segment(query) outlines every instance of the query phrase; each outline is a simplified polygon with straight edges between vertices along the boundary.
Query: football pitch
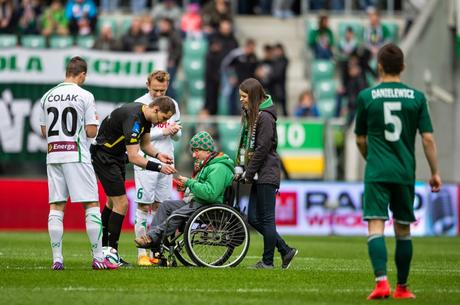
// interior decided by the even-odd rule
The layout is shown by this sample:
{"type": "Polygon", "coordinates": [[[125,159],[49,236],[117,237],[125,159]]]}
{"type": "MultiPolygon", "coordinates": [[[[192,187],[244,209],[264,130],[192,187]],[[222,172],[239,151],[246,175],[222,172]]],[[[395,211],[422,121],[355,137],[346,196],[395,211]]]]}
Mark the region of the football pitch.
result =
{"type": "MultiPolygon", "coordinates": [[[[89,245],[84,232],[66,232],[64,236],[64,254],[66,270],[59,272],[51,271],[51,254],[47,232],[0,232],[0,304],[62,304],[66,305],[81,304],[159,304],[163,305],[172,304],[244,304],[285,305],[304,304],[370,304],[366,299],[373,287],[373,278],[368,257],[365,237],[298,237],[290,236],[286,238],[289,244],[300,249],[289,270],[282,270],[279,255],[275,257],[276,268],[272,270],[252,270],[247,267],[257,262],[262,251],[262,238],[252,233],[250,249],[244,261],[236,268],[224,269],[190,268],[183,267],[171,268],[150,267],[146,268],[134,267],[111,271],[92,271],[90,265],[89,245]]],[[[414,238],[414,255],[410,279],[411,288],[417,296],[417,300],[401,300],[387,299],[384,303],[449,304],[460,304],[460,238],[431,237],[427,238],[414,238]]],[[[120,247],[121,254],[127,261],[135,263],[137,252],[133,246],[133,232],[123,232],[120,247]]],[[[393,261],[394,238],[387,237],[389,280],[394,288],[396,275],[393,261]]]]}

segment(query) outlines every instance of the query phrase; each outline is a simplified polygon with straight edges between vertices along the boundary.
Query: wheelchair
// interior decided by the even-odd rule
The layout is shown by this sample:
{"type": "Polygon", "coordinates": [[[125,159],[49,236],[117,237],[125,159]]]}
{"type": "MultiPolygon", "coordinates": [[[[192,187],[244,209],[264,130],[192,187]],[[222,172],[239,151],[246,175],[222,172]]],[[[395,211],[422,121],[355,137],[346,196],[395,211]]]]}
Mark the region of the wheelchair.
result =
{"type": "Polygon", "coordinates": [[[228,199],[228,193],[234,190],[230,185],[231,190],[227,189],[224,204],[214,204],[202,206],[194,212],[191,216],[175,214],[168,217],[167,222],[171,219],[177,217],[188,218],[183,226],[178,230],[174,236],[164,237],[161,244],[161,258],[160,265],[167,266],[176,267],[177,263],[176,259],[185,266],[191,266],[217,268],[235,267],[242,261],[247,253],[250,242],[250,236],[248,226],[239,211],[237,202],[232,199],[228,199]]]}

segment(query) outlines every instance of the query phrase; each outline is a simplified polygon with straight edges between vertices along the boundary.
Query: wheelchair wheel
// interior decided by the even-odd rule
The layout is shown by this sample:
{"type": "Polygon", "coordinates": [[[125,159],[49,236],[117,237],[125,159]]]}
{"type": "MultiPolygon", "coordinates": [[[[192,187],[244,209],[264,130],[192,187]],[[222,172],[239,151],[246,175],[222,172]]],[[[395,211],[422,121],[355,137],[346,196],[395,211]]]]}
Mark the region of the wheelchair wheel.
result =
{"type": "Polygon", "coordinates": [[[184,238],[183,239],[184,234],[181,234],[175,241],[174,254],[179,261],[180,262],[185,266],[189,267],[193,266],[197,266],[196,265],[193,260],[191,260],[185,248],[186,248],[184,238]]]}
{"type": "Polygon", "coordinates": [[[244,258],[248,250],[250,239],[248,227],[239,213],[234,209],[228,206],[222,205],[212,205],[200,208],[191,216],[186,225],[184,233],[185,248],[190,258],[199,266],[204,266],[214,268],[236,267],[244,258]]]}

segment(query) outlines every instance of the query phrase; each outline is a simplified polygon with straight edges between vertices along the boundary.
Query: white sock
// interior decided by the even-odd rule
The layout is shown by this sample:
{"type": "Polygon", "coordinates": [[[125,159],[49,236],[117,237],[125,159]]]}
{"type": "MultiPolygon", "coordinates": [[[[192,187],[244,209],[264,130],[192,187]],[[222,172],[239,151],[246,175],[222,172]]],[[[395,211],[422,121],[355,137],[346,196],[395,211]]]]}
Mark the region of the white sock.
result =
{"type": "Polygon", "coordinates": [[[63,263],[62,247],[63,231],[63,224],[64,212],[56,210],[50,210],[49,214],[48,223],[48,228],[53,257],[53,262],[59,262],[63,263]]]}
{"type": "MultiPolygon", "coordinates": [[[[135,237],[137,238],[142,236],[146,234],[147,222],[148,217],[148,213],[145,212],[139,209],[136,209],[135,226],[134,224],[135,233],[135,237]]],[[[147,253],[146,249],[144,249],[138,248],[138,257],[141,256],[147,255],[147,253]]]]}
{"type": "Polygon", "coordinates": [[[90,241],[93,258],[100,261],[103,260],[102,247],[102,226],[101,215],[99,207],[93,207],[91,208],[87,208],[85,212],[86,228],[87,234],[90,241]]]}
{"type": "Polygon", "coordinates": [[[377,277],[375,279],[376,282],[380,281],[384,281],[387,280],[387,276],[385,275],[377,277]]]}

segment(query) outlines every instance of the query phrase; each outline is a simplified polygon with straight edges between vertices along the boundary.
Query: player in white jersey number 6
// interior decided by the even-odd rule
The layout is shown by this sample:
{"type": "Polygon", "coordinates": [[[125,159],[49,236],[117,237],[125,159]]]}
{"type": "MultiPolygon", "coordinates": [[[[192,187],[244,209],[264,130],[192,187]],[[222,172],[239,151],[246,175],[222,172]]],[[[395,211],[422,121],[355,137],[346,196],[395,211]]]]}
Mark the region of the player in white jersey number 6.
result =
{"type": "Polygon", "coordinates": [[[90,139],[96,136],[99,123],[96,117],[94,95],[80,87],[86,80],[87,64],[81,57],[73,57],[66,66],[66,77],[64,81],[47,92],[42,98],[40,103],[43,110],[40,115],[41,134],[47,139],[47,169],[50,211],[48,221],[48,225],[53,257],[53,270],[64,270],[64,265],[62,252],[63,224],[65,205],[69,196],[72,202],[82,203],[85,209],[86,229],[90,241],[93,258],[92,269],[117,269],[118,265],[112,264],[102,256],[102,227],[96,178],[89,151],[90,139]]]}
{"type": "MultiPolygon", "coordinates": [[[[136,212],[135,225],[135,234],[136,238],[145,235],[148,221],[149,209],[154,216],[161,202],[169,199],[172,192],[172,176],[163,174],[159,172],[154,172],[142,169],[141,167],[135,166],[135,175],[136,201],[138,205],[136,212]]],[[[173,141],[178,141],[181,137],[180,112],[177,102],[173,100],[175,106],[176,112],[167,122],[153,126],[150,132],[152,144],[157,150],[172,156],[174,155],[174,150],[173,141]]],[[[146,83],[148,91],[149,92],[134,101],[148,105],[156,98],[165,95],[168,88],[170,78],[168,72],[158,70],[151,72],[146,83]]],[[[145,249],[138,248],[138,265],[143,266],[149,266],[156,262],[154,258],[150,259],[145,249]]],[[[148,156],[141,152],[143,156],[154,162],[159,162],[159,160],[148,156]]]]}

